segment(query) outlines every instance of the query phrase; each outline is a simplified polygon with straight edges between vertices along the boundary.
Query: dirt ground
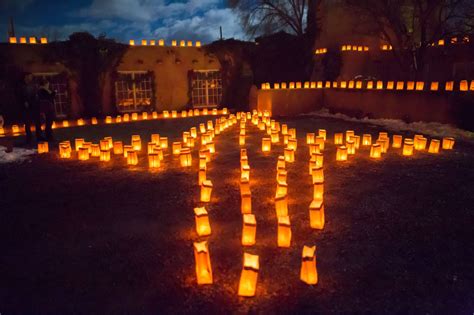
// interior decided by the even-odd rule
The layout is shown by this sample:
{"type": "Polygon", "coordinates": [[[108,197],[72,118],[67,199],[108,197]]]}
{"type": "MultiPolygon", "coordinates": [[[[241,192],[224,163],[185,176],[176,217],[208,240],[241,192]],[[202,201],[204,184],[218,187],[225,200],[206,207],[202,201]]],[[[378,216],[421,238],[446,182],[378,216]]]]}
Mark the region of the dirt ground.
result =
{"type": "MultiPolygon", "coordinates": [[[[261,153],[262,132],[253,127],[247,127],[247,147],[251,169],[251,183],[253,210],[257,219],[257,244],[245,249],[240,244],[242,223],[240,211],[238,126],[234,126],[215,138],[217,152],[209,165],[208,174],[214,185],[211,203],[208,207],[212,231],[208,241],[215,284],[201,287],[196,284],[192,243],[199,239],[195,233],[193,208],[199,205],[197,147],[193,152],[193,168],[184,171],[172,155],[165,156],[163,167],[157,171],[149,171],[143,153],[137,167],[127,167],[123,158],[116,157],[107,165],[98,161],[59,160],[55,151],[47,155],[35,155],[31,161],[20,164],[0,164],[0,239],[2,251],[0,261],[0,314],[116,314],[197,313],[220,314],[234,313],[407,314],[472,314],[474,310],[474,144],[458,141],[453,151],[445,151],[438,155],[417,152],[413,158],[402,157],[399,150],[393,149],[379,161],[368,159],[368,149],[363,149],[347,162],[335,162],[335,146],[330,141],[325,152],[325,198],[326,224],[323,231],[310,229],[308,209],[312,198],[311,178],[308,174],[308,150],[304,140],[306,132],[326,128],[331,140],[333,133],[353,129],[357,134],[370,133],[376,138],[380,127],[332,119],[307,117],[281,120],[298,131],[296,163],[288,165],[289,207],[293,236],[291,248],[277,248],[277,227],[273,201],[276,185],[276,159],[283,151],[283,145],[274,146],[270,154],[261,153]],[[244,251],[260,255],[260,269],[256,298],[239,298],[237,292],[244,251]],[[316,245],[319,282],[316,286],[308,286],[299,280],[302,245],[316,245]]],[[[209,117],[139,122],[121,125],[91,126],[56,130],[56,140],[84,137],[95,142],[106,135],[129,142],[132,134],[140,133],[145,140],[154,132],[170,137],[170,142],[181,137],[181,132],[210,118],[209,117]]]]}

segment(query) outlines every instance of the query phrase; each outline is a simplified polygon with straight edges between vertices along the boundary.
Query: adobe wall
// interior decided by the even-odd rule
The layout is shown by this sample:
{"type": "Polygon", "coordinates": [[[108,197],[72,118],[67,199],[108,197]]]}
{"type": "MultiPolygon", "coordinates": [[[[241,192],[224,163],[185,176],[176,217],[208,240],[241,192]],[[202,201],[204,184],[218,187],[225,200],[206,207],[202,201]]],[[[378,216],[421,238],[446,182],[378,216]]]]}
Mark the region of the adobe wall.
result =
{"type": "Polygon", "coordinates": [[[189,77],[190,70],[219,70],[221,67],[218,59],[214,56],[207,53],[203,47],[173,47],[151,46],[130,46],[123,57],[116,71],[153,71],[155,76],[155,95],[156,99],[155,106],[157,111],[168,110],[179,110],[191,103],[191,93],[189,77]]]}
{"type": "MultiPolygon", "coordinates": [[[[129,46],[122,58],[116,71],[153,71],[155,87],[155,110],[159,111],[166,110],[179,110],[191,103],[191,92],[189,75],[192,70],[220,70],[221,66],[217,57],[207,52],[205,47],[133,46],[129,46]]],[[[69,117],[78,117],[82,115],[84,110],[78,90],[79,86],[70,70],[61,63],[54,60],[48,60],[48,49],[52,49],[50,45],[38,45],[6,44],[0,43],[1,69],[15,69],[15,74],[18,78],[9,78],[12,82],[21,81],[21,72],[43,73],[67,73],[68,86],[71,105],[69,117]]],[[[101,112],[105,114],[111,114],[116,112],[114,96],[115,90],[113,72],[107,72],[104,77],[101,92],[102,108],[101,112]]],[[[13,91],[2,91],[0,96],[6,106],[13,107],[17,106],[13,91]]],[[[8,109],[7,113],[11,116],[8,109]]]]}
{"type": "Polygon", "coordinates": [[[332,112],[339,112],[355,117],[361,118],[365,117],[378,118],[401,119],[408,122],[419,121],[426,121],[448,123],[467,129],[474,129],[474,119],[472,113],[474,106],[470,98],[470,104],[461,104],[459,96],[456,92],[404,91],[351,90],[329,89],[295,89],[293,90],[258,90],[256,100],[252,108],[271,111],[272,115],[279,116],[291,116],[314,111],[323,108],[327,108],[332,112]]]}

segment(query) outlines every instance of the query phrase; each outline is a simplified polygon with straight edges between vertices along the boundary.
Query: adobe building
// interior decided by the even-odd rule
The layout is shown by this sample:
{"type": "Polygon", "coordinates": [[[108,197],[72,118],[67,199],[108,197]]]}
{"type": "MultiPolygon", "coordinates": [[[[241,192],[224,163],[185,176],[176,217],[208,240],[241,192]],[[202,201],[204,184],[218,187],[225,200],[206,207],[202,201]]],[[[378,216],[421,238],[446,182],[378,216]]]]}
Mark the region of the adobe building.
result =
{"type": "MultiPolygon", "coordinates": [[[[187,42],[184,46],[143,46],[125,45],[125,50],[116,67],[105,72],[103,84],[100,88],[101,98],[101,114],[107,114],[144,111],[180,110],[186,108],[206,107],[211,108],[221,105],[223,89],[221,75],[221,66],[217,57],[207,51],[205,47],[196,47],[187,42]]],[[[61,62],[48,57],[48,49],[52,49],[52,44],[19,44],[1,43],[0,48],[0,67],[3,73],[0,77],[0,88],[1,110],[6,117],[10,112],[15,117],[18,111],[17,87],[24,72],[31,72],[38,81],[42,78],[47,78],[51,83],[53,89],[57,91],[55,102],[55,110],[56,118],[77,117],[84,115],[84,106],[78,89],[79,85],[71,70],[61,62]]]]}
{"type": "MultiPolygon", "coordinates": [[[[371,26],[366,22],[362,22],[357,14],[342,4],[342,0],[325,0],[320,3],[319,12],[320,33],[315,43],[316,53],[314,57],[315,65],[311,80],[315,81],[322,80],[351,80],[357,78],[379,80],[403,80],[414,79],[410,73],[403,73],[388,43],[384,42],[375,34],[371,36],[364,35],[371,26]],[[331,65],[340,64],[340,70],[337,77],[328,77],[324,70],[325,62],[331,65]],[[340,60],[327,60],[323,62],[323,58],[336,59],[340,60]],[[327,56],[330,51],[332,56],[327,56]]],[[[474,77],[474,36],[467,34],[444,39],[443,44],[433,43],[433,46],[428,48],[424,71],[415,79],[427,81],[437,81],[454,80],[474,77]]]]}

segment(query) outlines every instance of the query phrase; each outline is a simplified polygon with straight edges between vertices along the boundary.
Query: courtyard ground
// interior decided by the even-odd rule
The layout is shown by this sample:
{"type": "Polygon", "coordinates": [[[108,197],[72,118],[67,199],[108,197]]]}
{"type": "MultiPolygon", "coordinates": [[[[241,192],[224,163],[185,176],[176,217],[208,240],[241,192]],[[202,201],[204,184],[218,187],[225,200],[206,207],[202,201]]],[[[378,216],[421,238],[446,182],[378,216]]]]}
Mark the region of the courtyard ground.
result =
{"type": "MultiPolygon", "coordinates": [[[[454,151],[444,151],[437,155],[416,152],[411,158],[401,156],[400,150],[392,149],[378,161],[369,160],[368,149],[363,149],[347,162],[335,162],[335,147],[330,140],[324,153],[326,226],[322,231],[310,230],[308,210],[312,197],[312,186],[308,171],[308,150],[305,144],[305,134],[325,127],[331,140],[334,133],[352,129],[358,134],[371,133],[374,139],[379,131],[389,131],[373,125],[319,117],[300,117],[280,121],[298,129],[298,146],[295,164],[288,164],[289,208],[293,234],[292,245],[289,249],[277,248],[276,241],[277,226],[273,201],[276,185],[276,159],[283,151],[283,145],[274,146],[270,154],[261,153],[262,132],[248,124],[246,146],[249,156],[253,210],[257,219],[257,244],[245,249],[240,244],[242,223],[240,211],[238,126],[231,127],[215,139],[217,152],[209,165],[208,174],[214,185],[212,201],[208,207],[212,231],[208,241],[215,284],[208,286],[197,286],[195,278],[192,242],[200,239],[195,234],[193,208],[199,205],[197,147],[193,152],[193,167],[185,171],[171,154],[165,157],[162,169],[149,172],[143,153],[137,167],[127,167],[123,158],[116,157],[107,165],[98,161],[59,160],[56,150],[46,155],[36,155],[28,162],[0,164],[0,240],[2,249],[0,268],[0,314],[111,314],[194,313],[222,314],[229,313],[307,313],[336,314],[340,313],[405,314],[471,314],[474,310],[474,144],[458,139],[454,151]],[[260,255],[260,268],[256,298],[239,298],[237,292],[244,251],[260,255]],[[316,286],[308,286],[299,280],[302,245],[316,245],[319,282],[316,286]]],[[[183,131],[208,120],[211,116],[182,119],[146,121],[120,125],[90,126],[55,130],[57,141],[82,137],[96,142],[105,136],[129,142],[132,134],[139,134],[146,140],[152,132],[178,140],[183,131]]]]}

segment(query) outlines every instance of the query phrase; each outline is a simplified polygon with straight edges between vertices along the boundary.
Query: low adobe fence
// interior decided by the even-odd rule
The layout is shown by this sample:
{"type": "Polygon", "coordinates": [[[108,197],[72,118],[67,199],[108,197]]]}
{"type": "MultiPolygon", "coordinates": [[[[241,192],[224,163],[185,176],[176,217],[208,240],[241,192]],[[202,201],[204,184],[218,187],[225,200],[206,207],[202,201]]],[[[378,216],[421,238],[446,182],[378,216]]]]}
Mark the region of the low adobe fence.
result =
{"type": "Polygon", "coordinates": [[[474,81],[463,80],[458,82],[432,82],[428,84],[424,82],[383,81],[369,82],[357,81],[288,83],[276,83],[272,89],[268,83],[262,84],[262,89],[256,91],[251,104],[251,109],[268,110],[275,116],[291,116],[314,111],[323,108],[327,108],[332,112],[338,112],[360,118],[365,117],[399,119],[409,122],[418,121],[428,121],[452,124],[463,129],[474,130],[474,81]]]}

